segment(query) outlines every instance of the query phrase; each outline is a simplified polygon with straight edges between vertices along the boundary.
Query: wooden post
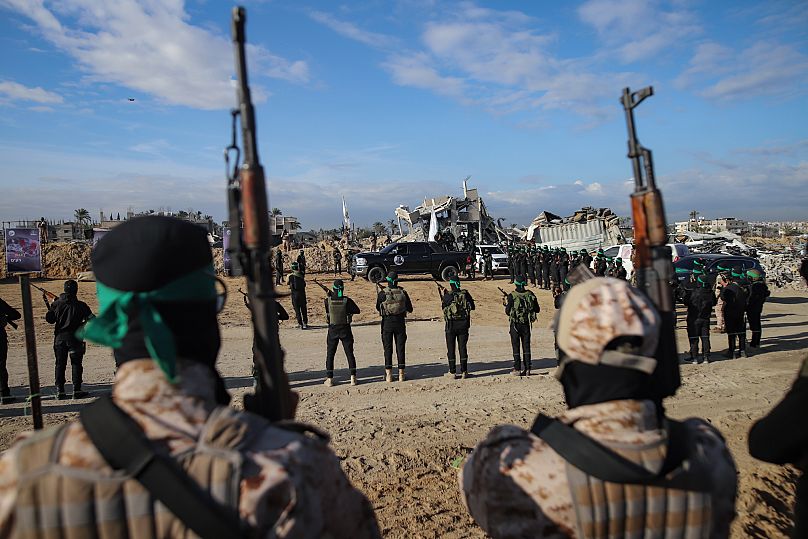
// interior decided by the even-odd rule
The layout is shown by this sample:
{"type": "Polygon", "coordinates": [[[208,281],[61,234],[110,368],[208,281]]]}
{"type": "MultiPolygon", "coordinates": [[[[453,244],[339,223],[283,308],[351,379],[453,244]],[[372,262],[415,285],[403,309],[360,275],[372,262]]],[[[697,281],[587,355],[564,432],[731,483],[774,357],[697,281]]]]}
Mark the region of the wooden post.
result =
{"type": "Polygon", "coordinates": [[[29,396],[32,413],[34,429],[38,430],[43,428],[43,423],[41,403],[36,344],[35,330],[33,316],[30,283],[30,279],[28,274],[20,274],[19,278],[21,289],[25,340],[27,355],[29,378],[29,396]]]}

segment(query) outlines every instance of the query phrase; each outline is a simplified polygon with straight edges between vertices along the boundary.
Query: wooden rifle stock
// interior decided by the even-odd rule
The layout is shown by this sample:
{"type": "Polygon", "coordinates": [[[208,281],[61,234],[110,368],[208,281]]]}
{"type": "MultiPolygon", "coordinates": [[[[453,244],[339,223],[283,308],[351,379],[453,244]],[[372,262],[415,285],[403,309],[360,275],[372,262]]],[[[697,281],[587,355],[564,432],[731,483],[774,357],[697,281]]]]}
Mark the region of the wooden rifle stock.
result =
{"type": "MultiPolygon", "coordinates": [[[[232,30],[238,86],[238,112],[232,116],[240,118],[244,159],[235,176],[229,177],[228,192],[231,224],[231,256],[235,257],[246,278],[248,291],[247,295],[252,316],[254,336],[254,360],[258,373],[257,386],[254,394],[245,395],[245,408],[272,421],[291,419],[295,411],[295,395],[291,392],[283,365],[284,354],[280,346],[272,269],[269,263],[270,250],[267,194],[263,168],[258,158],[254,111],[249,90],[245,49],[245,11],[242,6],[233,9],[232,30]]],[[[234,141],[228,149],[238,149],[234,141]]]]}
{"type": "Polygon", "coordinates": [[[638,288],[646,294],[656,307],[661,319],[660,334],[656,352],[657,366],[652,376],[654,396],[659,402],[665,397],[674,395],[681,383],[681,378],[676,344],[675,329],[676,314],[671,285],[673,274],[670,250],[667,246],[667,228],[662,195],[656,185],[651,151],[641,146],[637,139],[633,110],[646,98],[653,95],[653,87],[648,87],[633,93],[628,88],[624,88],[621,100],[625,113],[628,132],[628,157],[632,161],[635,183],[635,189],[631,196],[632,216],[634,228],[634,263],[638,288]]]}

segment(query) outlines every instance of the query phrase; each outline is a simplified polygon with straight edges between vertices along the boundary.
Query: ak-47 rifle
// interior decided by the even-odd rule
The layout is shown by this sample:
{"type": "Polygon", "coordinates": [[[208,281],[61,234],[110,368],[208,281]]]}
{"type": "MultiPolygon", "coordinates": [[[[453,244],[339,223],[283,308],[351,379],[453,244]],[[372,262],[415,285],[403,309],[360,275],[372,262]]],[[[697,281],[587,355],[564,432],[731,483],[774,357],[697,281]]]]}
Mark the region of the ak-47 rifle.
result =
{"type": "Polygon", "coordinates": [[[670,249],[667,245],[667,230],[662,195],[656,185],[651,151],[641,145],[637,139],[633,110],[645,99],[653,94],[653,87],[649,86],[633,93],[628,88],[624,88],[621,101],[625,112],[628,132],[628,157],[632,160],[635,188],[631,196],[632,214],[634,230],[635,267],[637,287],[649,297],[656,307],[661,317],[660,337],[655,355],[657,365],[653,375],[653,395],[660,401],[665,397],[674,395],[681,382],[675,334],[675,306],[670,283],[673,277],[670,249]]]}
{"type": "Polygon", "coordinates": [[[316,279],[314,279],[314,281],[326,294],[329,298],[331,295],[331,290],[329,290],[326,286],[321,283],[316,279]]]}
{"type": "Polygon", "coordinates": [[[232,38],[234,45],[237,83],[238,109],[232,110],[232,141],[225,151],[228,182],[229,223],[231,227],[230,254],[235,270],[245,275],[254,333],[254,361],[258,372],[256,393],[245,395],[244,408],[273,421],[290,419],[295,415],[296,395],[290,390],[283,364],[284,353],[280,347],[272,269],[269,264],[270,246],[267,194],[263,168],[259,161],[256,136],[255,115],[248,82],[245,49],[245,9],[237,6],[233,9],[232,38]],[[240,118],[243,161],[239,166],[241,152],[236,143],[236,118],[240,118]],[[235,154],[234,165],[230,167],[231,152],[235,154]]]}
{"type": "Polygon", "coordinates": [[[502,301],[504,306],[505,305],[506,305],[509,294],[502,289],[501,287],[497,287],[498,291],[499,290],[503,297],[502,301]]]}
{"type": "Polygon", "coordinates": [[[43,299],[46,305],[50,310],[50,302],[54,301],[59,298],[57,295],[34,284],[30,283],[32,287],[42,292],[43,294],[43,299]]]}
{"type": "Polygon", "coordinates": [[[435,280],[435,285],[436,285],[439,296],[440,299],[443,300],[444,293],[447,293],[448,291],[445,287],[436,281],[435,280]]]}

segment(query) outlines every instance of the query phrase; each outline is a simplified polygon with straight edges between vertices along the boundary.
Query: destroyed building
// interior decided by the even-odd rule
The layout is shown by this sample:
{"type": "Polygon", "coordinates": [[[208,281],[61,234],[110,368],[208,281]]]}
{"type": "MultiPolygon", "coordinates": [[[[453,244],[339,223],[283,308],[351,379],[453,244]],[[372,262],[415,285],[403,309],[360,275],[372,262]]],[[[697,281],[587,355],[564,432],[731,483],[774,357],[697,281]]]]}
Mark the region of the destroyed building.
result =
{"type": "Polygon", "coordinates": [[[400,237],[398,241],[424,241],[428,238],[432,211],[436,215],[439,231],[443,232],[448,229],[456,238],[473,234],[478,244],[498,243],[513,239],[511,232],[506,230],[489,214],[485,204],[477,189],[468,187],[467,178],[463,183],[463,198],[446,195],[440,197],[424,199],[424,203],[412,210],[402,204],[395,211],[400,237]]]}
{"type": "Polygon", "coordinates": [[[528,228],[525,239],[541,245],[546,245],[550,247],[563,247],[569,250],[587,249],[589,251],[599,248],[626,243],[626,239],[620,229],[620,218],[608,208],[599,208],[585,207],[570,216],[562,217],[547,211],[540,213],[532,222],[528,228]]]}

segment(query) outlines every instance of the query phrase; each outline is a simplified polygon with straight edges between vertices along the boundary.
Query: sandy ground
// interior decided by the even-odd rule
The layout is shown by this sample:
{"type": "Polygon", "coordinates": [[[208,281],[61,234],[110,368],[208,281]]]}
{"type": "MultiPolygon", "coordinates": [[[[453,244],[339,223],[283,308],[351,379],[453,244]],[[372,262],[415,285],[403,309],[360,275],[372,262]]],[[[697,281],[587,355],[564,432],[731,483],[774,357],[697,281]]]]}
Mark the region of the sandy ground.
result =
{"type": "MultiPolygon", "coordinates": [[[[458,493],[455,466],[494,425],[506,422],[528,427],[539,410],[555,415],[564,408],[560,384],[551,376],[555,366],[549,325],[554,313],[549,292],[537,291],[543,309],[533,333],[534,377],[521,378],[510,375],[511,353],[498,285],[509,290],[508,280],[466,283],[477,303],[470,341],[470,369],[474,376],[466,380],[446,380],[445,346],[436,291],[432,280],[409,279],[402,282],[414,301],[416,320],[408,325],[407,382],[384,384],[382,356],[373,285],[363,280],[347,283],[347,294],[356,300],[363,312],[354,319],[360,386],[352,387],[346,383],[348,373],[342,351],[337,354],[336,387],[323,387],[325,332],[321,290],[311,282],[309,292],[310,331],[299,331],[291,321],[281,325],[281,340],[287,352],[286,365],[292,384],[301,396],[298,418],[327,430],[349,476],[372,501],[385,537],[484,537],[463,508],[458,493]]],[[[763,347],[749,359],[722,360],[727,338],[713,334],[714,364],[682,366],[684,384],[676,396],[665,402],[672,418],[703,416],[723,431],[739,469],[740,488],[733,537],[785,537],[789,528],[796,471],[754,461],[747,452],[746,437],[750,424],[777,403],[793,380],[808,342],[808,293],[775,292],[765,309],[763,347]]],[[[228,281],[231,296],[221,317],[223,344],[218,363],[237,404],[251,383],[249,353],[251,342],[248,314],[236,290],[241,283],[234,278],[228,281]]],[[[45,307],[36,295],[34,311],[46,426],[73,419],[83,401],[53,401],[53,362],[49,327],[44,322],[45,307]]],[[[96,395],[109,390],[114,367],[109,350],[90,344],[84,361],[86,387],[96,395]]],[[[10,330],[9,368],[14,395],[26,395],[26,363],[22,332],[10,330]]],[[[31,426],[22,403],[0,408],[0,449],[6,449],[18,432],[31,426]]],[[[9,280],[0,282],[0,297],[19,308],[19,285],[9,280]]],[[[82,282],[79,295],[95,309],[94,284],[82,282]]],[[[683,319],[680,314],[679,351],[686,349],[683,319]]],[[[55,292],[61,291],[62,281],[36,283],[55,292]]],[[[292,313],[289,298],[284,298],[285,307],[292,313]]]]}

